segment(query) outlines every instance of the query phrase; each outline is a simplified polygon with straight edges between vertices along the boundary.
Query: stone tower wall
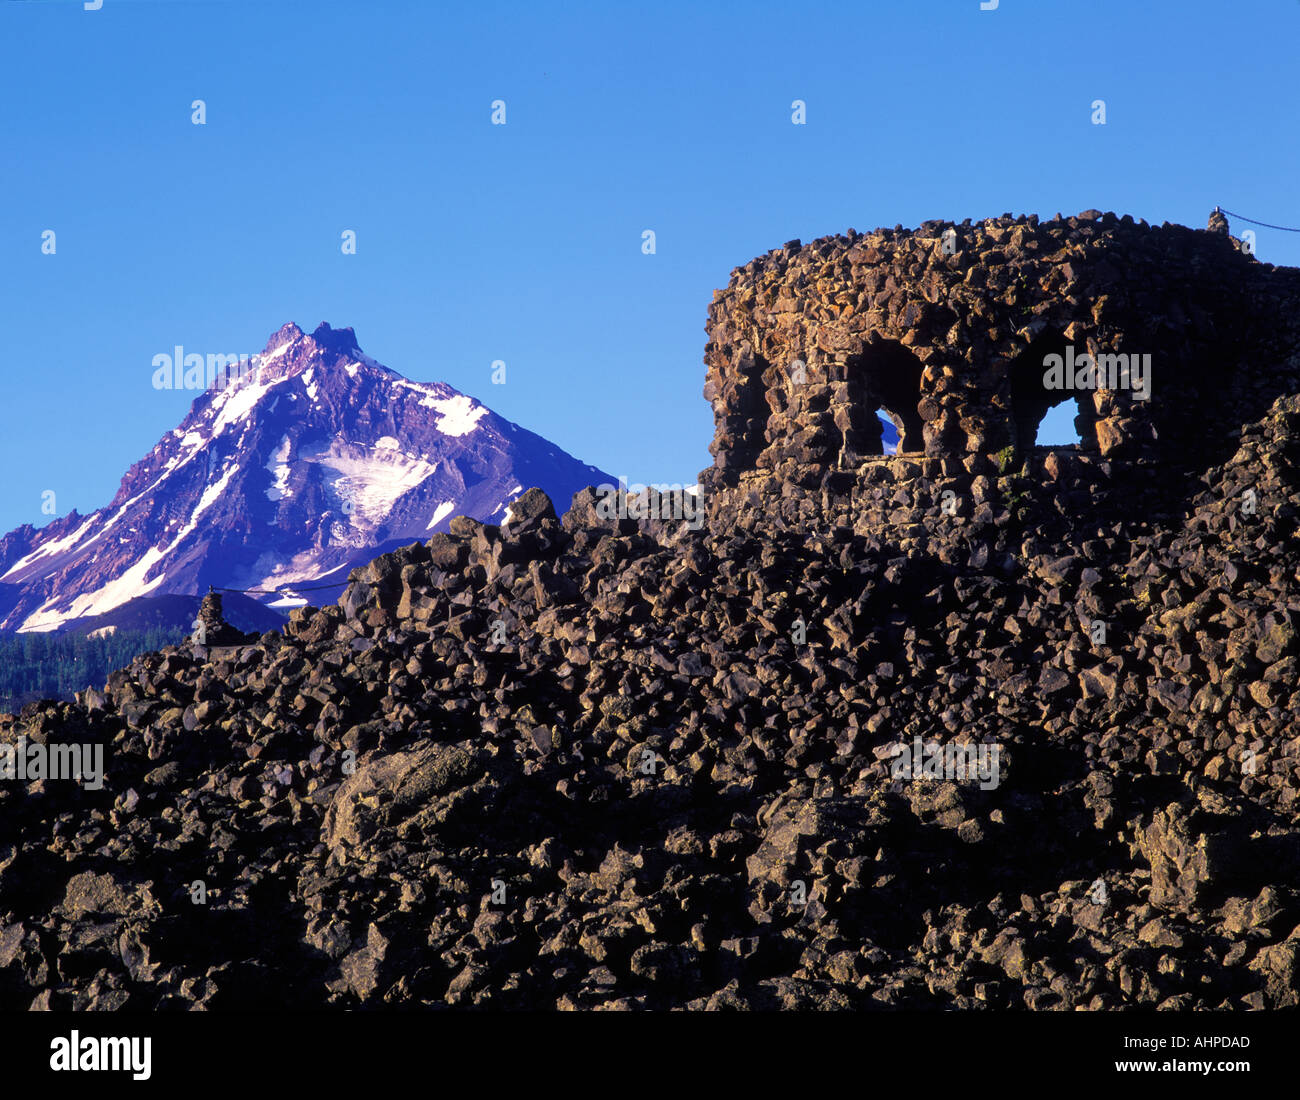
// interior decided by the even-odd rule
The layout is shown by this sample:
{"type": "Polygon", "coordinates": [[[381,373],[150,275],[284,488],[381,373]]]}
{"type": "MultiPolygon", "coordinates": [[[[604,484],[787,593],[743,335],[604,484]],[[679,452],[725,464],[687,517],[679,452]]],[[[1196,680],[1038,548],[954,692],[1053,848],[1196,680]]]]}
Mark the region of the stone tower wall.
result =
{"type": "Polygon", "coordinates": [[[737,269],[709,307],[705,394],[715,413],[714,465],[701,479],[717,496],[736,486],[778,481],[784,492],[825,489],[882,451],[877,409],[884,408],[902,429],[900,450],[976,474],[994,474],[999,452],[1027,453],[1046,409],[1068,399],[1076,402],[1082,454],[1115,463],[1162,463],[1185,469],[1203,460],[1207,441],[1227,439],[1245,422],[1259,418],[1279,394],[1300,390],[1300,270],[1260,263],[1231,236],[1220,214],[1202,231],[1092,212],[1043,223],[1035,216],[961,223],[927,222],[912,232],[897,228],[787,244],[737,269]],[[1048,391],[1043,385],[1044,357],[1073,354],[1150,356],[1150,392],[1146,400],[1131,387],[1048,391]]]}

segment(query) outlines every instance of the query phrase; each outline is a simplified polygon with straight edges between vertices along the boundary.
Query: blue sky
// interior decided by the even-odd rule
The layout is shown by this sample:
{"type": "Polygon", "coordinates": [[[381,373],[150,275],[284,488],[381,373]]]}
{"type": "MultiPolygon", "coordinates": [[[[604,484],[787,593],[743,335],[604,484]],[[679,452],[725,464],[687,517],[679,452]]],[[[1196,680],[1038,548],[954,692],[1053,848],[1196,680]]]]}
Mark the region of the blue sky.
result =
{"type": "MultiPolygon", "coordinates": [[[[1215,203],[1261,220],[1300,226],[1295,45],[1300,39],[1300,3],[1001,0],[997,11],[980,11],[979,0],[602,4],[280,0],[106,0],[97,12],[70,0],[0,0],[0,134],[5,180],[0,215],[0,300],[5,333],[0,531],[42,522],[42,491],[55,490],[59,514],[106,505],[125,470],[185,415],[192,394],[153,391],[151,358],[178,345],[204,352],[256,352],[282,323],[352,325],[369,355],[417,380],[444,380],[589,462],[632,481],[691,482],[708,463],[713,418],[702,396],[705,308],[734,267],[788,240],[927,220],[1100,209],[1203,227],[1215,203]],[[1093,99],[1107,101],[1107,126],[1091,125],[1093,99]],[[494,99],[507,101],[507,125],[490,125],[494,99]],[[807,102],[807,125],[791,125],[792,100],[807,102]],[[507,362],[507,385],[490,384],[492,361],[507,362]],[[358,233],[355,257],[339,250],[344,229],[358,233]],[[656,231],[657,254],[641,254],[642,230],[656,231]],[[57,232],[57,254],[41,254],[41,233],[57,232]],[[195,98],[206,102],[207,125],[190,123],[195,98]]],[[[1300,265],[1300,235],[1257,229],[1260,259],[1300,265]]]]}

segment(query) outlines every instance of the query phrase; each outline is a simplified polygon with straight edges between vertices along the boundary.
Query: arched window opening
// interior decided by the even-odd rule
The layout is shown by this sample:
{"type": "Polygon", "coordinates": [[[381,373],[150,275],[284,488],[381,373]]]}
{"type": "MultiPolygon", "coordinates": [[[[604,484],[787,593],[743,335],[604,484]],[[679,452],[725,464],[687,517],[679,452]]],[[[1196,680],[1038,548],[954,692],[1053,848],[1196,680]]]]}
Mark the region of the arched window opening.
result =
{"type": "Polygon", "coordinates": [[[923,448],[922,422],[918,411],[922,366],[914,354],[901,344],[875,336],[859,354],[850,358],[845,365],[845,406],[840,411],[836,422],[842,433],[840,468],[853,468],[862,457],[922,452],[923,448]]]}
{"type": "Polygon", "coordinates": [[[1086,350],[1072,346],[1060,334],[1046,333],[1033,341],[1012,363],[1009,372],[1010,403],[1016,444],[1023,451],[1035,446],[1084,446],[1095,441],[1095,415],[1093,411],[1091,383],[1082,368],[1075,372],[1075,361],[1086,350]]]}
{"type": "Polygon", "coordinates": [[[872,359],[874,390],[879,400],[879,405],[886,418],[893,426],[898,437],[894,453],[920,453],[924,448],[921,416],[918,411],[921,394],[922,365],[915,355],[901,344],[886,342],[881,344],[872,359]]]}

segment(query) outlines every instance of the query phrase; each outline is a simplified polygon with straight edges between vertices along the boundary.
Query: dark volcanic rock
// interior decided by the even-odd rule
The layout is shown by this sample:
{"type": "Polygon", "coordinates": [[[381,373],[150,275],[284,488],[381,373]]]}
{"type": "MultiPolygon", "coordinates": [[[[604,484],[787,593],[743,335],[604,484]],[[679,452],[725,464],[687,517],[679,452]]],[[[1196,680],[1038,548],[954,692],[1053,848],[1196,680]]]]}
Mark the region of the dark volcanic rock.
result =
{"type": "Polygon", "coordinates": [[[788,246],[739,270],[712,310],[708,387],[720,419],[702,529],[663,513],[611,516],[591,489],[560,519],[539,490],[515,498],[500,528],[466,518],[354,571],[338,605],[295,611],[285,631],[144,655],[79,704],[43,703],[0,719],[0,745],[105,748],[103,787],[53,777],[0,780],[0,1006],[23,1008],[370,1007],[878,1009],[1274,1008],[1300,999],[1300,764],[1295,737],[1300,589],[1300,396],[1296,396],[1296,273],[1255,264],[1225,236],[1092,215],[1049,223],[1009,218],[958,228],[959,250],[935,252],[944,224],[788,246]],[[1080,344],[1127,333],[1187,356],[1185,376],[1158,373],[1149,411],[1105,390],[1089,396],[1097,438],[1080,449],[1029,446],[1014,360],[1035,344],[1038,320],[1080,344]],[[865,410],[881,401],[904,421],[904,454],[876,458],[865,410]],[[889,387],[907,370],[892,338],[926,365],[910,405],[889,387]],[[1199,373],[1218,332],[1238,349],[1220,363],[1221,395],[1199,373]],[[802,354],[819,390],[782,390],[785,355],[802,354]],[[1193,449],[1174,419],[1217,436],[1193,449]]]}

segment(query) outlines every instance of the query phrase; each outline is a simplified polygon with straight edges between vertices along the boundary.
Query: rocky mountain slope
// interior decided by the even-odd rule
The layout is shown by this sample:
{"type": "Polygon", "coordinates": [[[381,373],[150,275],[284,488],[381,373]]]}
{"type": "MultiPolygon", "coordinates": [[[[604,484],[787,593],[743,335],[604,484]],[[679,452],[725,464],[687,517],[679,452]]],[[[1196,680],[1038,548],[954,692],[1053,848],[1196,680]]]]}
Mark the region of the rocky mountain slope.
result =
{"type": "MultiPolygon", "coordinates": [[[[949,1008],[953,1009],[1274,1008],[1300,1005],[1300,748],[1296,736],[1300,598],[1300,396],[1285,393],[1233,433],[1227,458],[1207,469],[1028,446],[1004,456],[917,453],[865,457],[848,473],[833,463],[817,488],[772,496],[770,474],[723,466],[703,529],[662,517],[611,519],[588,490],[560,520],[541,491],[525,492],[502,527],[467,519],[357,570],[337,605],[293,611],[287,631],[147,654],[75,705],[38,705],[0,723],[0,743],[103,743],[109,776],[98,792],[67,781],[0,782],[0,1004],[13,1007],[949,1008]],[[934,775],[935,754],[980,745],[991,769],[934,775]],[[899,772],[903,753],[920,749],[916,773],[899,772]]],[[[724,453],[738,426],[720,423],[724,453]]]]}
{"type": "Polygon", "coordinates": [[[308,336],[291,323],[272,336],[253,371],[238,377],[236,370],[197,397],[186,419],[127,472],[112,503],[87,517],[73,513],[42,529],[22,528],[0,539],[0,630],[56,630],[143,596],[203,592],[210,585],[265,591],[338,579],[332,598],[342,589],[348,571],[383,551],[446,528],[453,513],[499,521],[515,495],[535,484],[565,500],[581,487],[615,480],[444,384],[411,382],[363,354],[351,330],[322,325],[308,336]]]}

